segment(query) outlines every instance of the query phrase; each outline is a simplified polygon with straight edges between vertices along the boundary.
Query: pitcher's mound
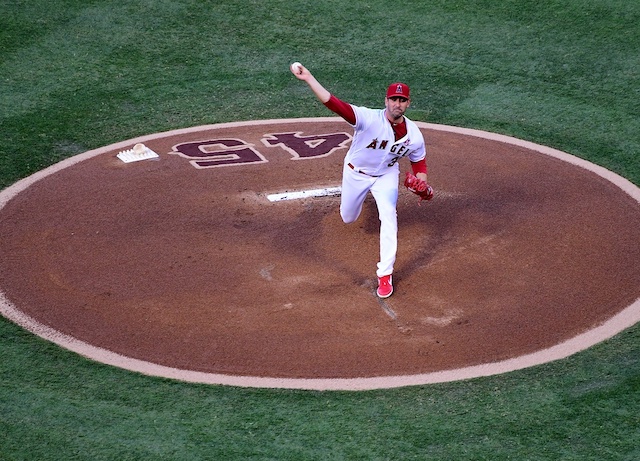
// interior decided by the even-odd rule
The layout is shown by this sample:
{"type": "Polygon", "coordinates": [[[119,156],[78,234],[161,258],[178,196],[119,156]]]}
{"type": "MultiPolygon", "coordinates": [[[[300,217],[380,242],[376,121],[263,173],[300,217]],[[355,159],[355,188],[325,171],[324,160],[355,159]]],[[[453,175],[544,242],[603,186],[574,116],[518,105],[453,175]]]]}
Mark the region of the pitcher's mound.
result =
{"type": "Polygon", "coordinates": [[[618,177],[572,157],[514,139],[436,125],[419,124],[427,141],[430,182],[437,192],[433,201],[419,205],[416,197],[401,187],[398,209],[399,245],[393,296],[383,302],[375,296],[379,224],[373,200],[368,198],[361,218],[352,226],[341,223],[338,194],[271,201],[269,195],[339,187],[343,159],[350,141],[350,127],[339,119],[325,118],[214,125],[147,136],[83,154],[3,191],[0,213],[0,290],[5,294],[3,313],[21,324],[90,357],[146,372],[203,381],[234,376],[273,379],[288,386],[313,387],[314,379],[324,383],[420,375],[491,364],[544,351],[599,326],[636,303],[640,295],[640,211],[637,189],[618,177]],[[141,142],[159,158],[125,163],[116,155],[141,142]]]}

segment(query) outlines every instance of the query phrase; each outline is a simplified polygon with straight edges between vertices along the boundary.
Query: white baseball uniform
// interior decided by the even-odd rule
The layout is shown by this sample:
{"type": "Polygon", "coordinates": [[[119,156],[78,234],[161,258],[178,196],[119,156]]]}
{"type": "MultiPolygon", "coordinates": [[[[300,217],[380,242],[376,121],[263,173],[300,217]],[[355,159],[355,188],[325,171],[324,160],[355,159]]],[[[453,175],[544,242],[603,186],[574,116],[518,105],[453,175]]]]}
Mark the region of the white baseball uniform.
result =
{"type": "Polygon", "coordinates": [[[380,260],[377,265],[377,276],[381,277],[392,273],[396,257],[397,247],[397,206],[399,178],[399,168],[397,163],[400,158],[407,157],[412,163],[425,159],[426,153],[423,135],[415,123],[404,117],[406,125],[406,135],[396,140],[394,129],[385,114],[385,109],[372,109],[351,105],[355,115],[354,133],[352,143],[345,157],[343,171],[340,213],[344,223],[352,223],[359,217],[366,195],[370,190],[375,200],[380,218],[380,260]]]}

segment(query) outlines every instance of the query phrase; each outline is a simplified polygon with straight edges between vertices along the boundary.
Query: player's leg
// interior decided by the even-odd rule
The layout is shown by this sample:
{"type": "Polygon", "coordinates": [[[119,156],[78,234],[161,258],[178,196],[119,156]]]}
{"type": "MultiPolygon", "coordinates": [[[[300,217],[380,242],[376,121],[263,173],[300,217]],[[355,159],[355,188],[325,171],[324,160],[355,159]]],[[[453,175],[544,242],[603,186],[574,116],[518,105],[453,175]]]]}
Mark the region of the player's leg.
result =
{"type": "Polygon", "coordinates": [[[357,220],[361,212],[365,198],[373,183],[375,178],[370,177],[354,171],[345,164],[343,171],[341,194],[340,212],[342,219],[345,223],[351,223],[357,220]]]}
{"type": "Polygon", "coordinates": [[[398,231],[397,218],[398,180],[399,172],[395,171],[387,174],[379,178],[372,187],[371,191],[376,201],[380,222],[380,260],[377,266],[377,276],[381,277],[392,274],[396,258],[397,248],[397,235],[398,231]]]}

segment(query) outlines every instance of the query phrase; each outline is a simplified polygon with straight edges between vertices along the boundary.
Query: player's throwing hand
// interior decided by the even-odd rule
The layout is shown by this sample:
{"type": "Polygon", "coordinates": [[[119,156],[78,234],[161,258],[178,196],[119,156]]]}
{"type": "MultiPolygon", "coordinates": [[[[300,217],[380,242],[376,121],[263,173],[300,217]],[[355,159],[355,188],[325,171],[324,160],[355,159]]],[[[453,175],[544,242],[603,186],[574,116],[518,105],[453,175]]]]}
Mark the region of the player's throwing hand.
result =
{"type": "Polygon", "coordinates": [[[309,71],[299,62],[295,62],[290,65],[290,69],[293,74],[299,79],[304,81],[309,74],[309,71]]]}

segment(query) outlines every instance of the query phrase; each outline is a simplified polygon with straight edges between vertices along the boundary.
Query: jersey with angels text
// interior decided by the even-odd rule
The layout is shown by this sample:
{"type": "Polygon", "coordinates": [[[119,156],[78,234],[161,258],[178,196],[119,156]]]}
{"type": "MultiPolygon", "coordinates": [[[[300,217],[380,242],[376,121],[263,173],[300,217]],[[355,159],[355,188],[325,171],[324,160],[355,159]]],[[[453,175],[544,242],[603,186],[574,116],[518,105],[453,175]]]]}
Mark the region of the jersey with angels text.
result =
{"type": "Polygon", "coordinates": [[[373,109],[351,105],[356,115],[356,122],[354,126],[354,136],[350,147],[346,155],[345,161],[352,164],[359,171],[374,176],[380,176],[388,172],[399,169],[397,163],[400,158],[408,157],[411,162],[416,162],[425,158],[426,152],[423,136],[416,124],[404,116],[407,128],[407,134],[399,140],[395,141],[394,131],[385,114],[385,109],[373,109]]]}

